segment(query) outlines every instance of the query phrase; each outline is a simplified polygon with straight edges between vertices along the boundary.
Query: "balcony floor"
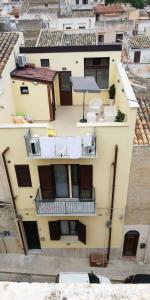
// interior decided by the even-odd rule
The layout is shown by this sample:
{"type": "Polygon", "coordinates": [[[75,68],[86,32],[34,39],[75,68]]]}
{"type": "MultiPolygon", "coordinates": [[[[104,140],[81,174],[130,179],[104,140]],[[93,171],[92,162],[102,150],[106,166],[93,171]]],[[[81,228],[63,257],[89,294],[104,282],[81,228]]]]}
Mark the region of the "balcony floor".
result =
{"type": "MultiPolygon", "coordinates": [[[[82,117],[82,106],[58,106],[55,113],[55,121],[51,122],[50,124],[56,131],[58,136],[72,136],[76,134],[76,129],[77,123],[82,117]]],[[[84,109],[87,110],[87,109],[88,108],[84,109]]]]}
{"type": "MultiPolygon", "coordinates": [[[[82,105],[77,105],[79,106],[58,106],[55,113],[55,121],[50,122],[50,127],[51,127],[56,131],[57,135],[62,136],[72,136],[76,135],[77,129],[76,131],[77,125],[81,118],[82,120],[83,109],[82,105]]],[[[103,122],[107,121],[101,118],[99,117],[101,116],[97,116],[96,122],[103,122]]],[[[85,119],[87,115],[87,112],[89,111],[89,107],[87,106],[85,106],[85,119]]],[[[111,106],[107,105],[104,105],[104,110],[110,109],[108,108],[111,106]]]]}

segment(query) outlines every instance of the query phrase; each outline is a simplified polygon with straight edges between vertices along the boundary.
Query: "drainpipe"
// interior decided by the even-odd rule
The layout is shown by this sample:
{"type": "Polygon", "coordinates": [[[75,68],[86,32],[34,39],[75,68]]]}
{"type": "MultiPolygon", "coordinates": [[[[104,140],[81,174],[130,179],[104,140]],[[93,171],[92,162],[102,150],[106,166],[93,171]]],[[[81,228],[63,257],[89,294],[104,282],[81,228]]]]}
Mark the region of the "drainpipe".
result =
{"type": "MultiPolygon", "coordinates": [[[[7,165],[5,155],[8,152],[9,148],[8,146],[2,153],[2,157],[5,169],[6,174],[9,187],[12,201],[13,206],[15,214],[16,220],[18,216],[15,200],[16,198],[16,196],[14,196],[12,187],[10,178],[7,165]]],[[[22,221],[21,220],[17,220],[17,223],[20,236],[22,244],[23,250],[24,250],[24,254],[27,255],[27,251],[26,249],[24,240],[21,226],[22,221]]]]}
{"type": "Polygon", "coordinates": [[[110,214],[109,221],[110,219],[109,235],[108,243],[107,258],[107,262],[109,262],[110,254],[111,241],[112,231],[112,220],[113,216],[114,202],[115,189],[116,181],[116,172],[117,166],[118,150],[118,145],[115,145],[115,151],[114,162],[112,163],[113,169],[113,175],[112,190],[111,201],[110,214]]]}

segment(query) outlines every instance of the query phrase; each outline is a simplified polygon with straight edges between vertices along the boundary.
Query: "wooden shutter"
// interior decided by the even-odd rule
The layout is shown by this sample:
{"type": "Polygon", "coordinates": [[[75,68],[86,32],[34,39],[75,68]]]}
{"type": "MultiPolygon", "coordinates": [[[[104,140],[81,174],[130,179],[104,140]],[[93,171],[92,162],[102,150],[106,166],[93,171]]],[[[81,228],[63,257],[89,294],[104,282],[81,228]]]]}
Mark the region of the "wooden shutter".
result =
{"type": "Polygon", "coordinates": [[[60,238],[60,222],[58,221],[50,221],[49,224],[49,228],[50,236],[51,240],[59,240],[60,238]]]}
{"type": "Polygon", "coordinates": [[[91,198],[92,197],[92,193],[93,177],[93,166],[91,165],[79,165],[79,186],[80,194],[80,198],[83,199],[91,198]]]}
{"type": "Polygon", "coordinates": [[[55,195],[55,189],[54,178],[53,171],[53,167],[52,165],[50,166],[38,166],[39,178],[41,191],[42,199],[53,199],[54,201],[55,195]]]}
{"type": "Polygon", "coordinates": [[[29,166],[30,165],[15,165],[15,167],[14,165],[15,169],[18,185],[20,187],[30,187],[32,186],[30,173],[29,166]]]}
{"type": "Polygon", "coordinates": [[[86,226],[82,223],[78,221],[78,235],[79,239],[82,243],[86,244],[86,226]]]}

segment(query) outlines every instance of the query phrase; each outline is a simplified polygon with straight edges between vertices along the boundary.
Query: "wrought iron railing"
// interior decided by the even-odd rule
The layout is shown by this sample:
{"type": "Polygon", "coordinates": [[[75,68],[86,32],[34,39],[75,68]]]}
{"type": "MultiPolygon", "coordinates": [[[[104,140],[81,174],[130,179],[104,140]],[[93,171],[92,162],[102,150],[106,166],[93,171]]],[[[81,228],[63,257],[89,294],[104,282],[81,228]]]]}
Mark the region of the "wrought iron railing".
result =
{"type": "Polygon", "coordinates": [[[46,199],[42,199],[40,188],[37,191],[35,199],[36,210],[38,215],[87,215],[95,215],[95,190],[94,187],[92,191],[92,195],[91,199],[68,198],[62,199],[63,198],[46,199]]]}
{"type": "MultiPolygon", "coordinates": [[[[55,145],[55,149],[53,157],[43,156],[42,153],[41,148],[40,139],[39,135],[36,134],[32,135],[30,130],[28,130],[27,134],[24,136],[25,140],[26,148],[28,157],[31,158],[55,158],[73,158],[71,157],[70,157],[68,152],[67,145],[65,148],[63,152],[64,153],[58,153],[55,145]]],[[[84,146],[83,140],[83,136],[81,136],[81,155],[77,158],[96,157],[96,138],[93,134],[92,136],[91,145],[89,146],[84,146]]],[[[63,137],[57,137],[57,139],[61,139],[63,137]]],[[[51,137],[47,137],[47,139],[51,139],[51,137]]],[[[71,138],[77,138],[75,137],[77,136],[73,137],[71,138]]]]}

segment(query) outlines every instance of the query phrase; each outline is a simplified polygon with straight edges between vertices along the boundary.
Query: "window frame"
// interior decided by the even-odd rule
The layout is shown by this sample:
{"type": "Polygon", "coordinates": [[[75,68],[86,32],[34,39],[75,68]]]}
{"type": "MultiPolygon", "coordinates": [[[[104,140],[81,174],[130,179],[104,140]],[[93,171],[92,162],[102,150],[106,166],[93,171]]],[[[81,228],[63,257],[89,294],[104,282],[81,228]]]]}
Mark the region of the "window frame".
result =
{"type": "Polygon", "coordinates": [[[98,43],[104,43],[104,34],[99,34],[98,37],[98,43]],[[99,37],[102,37],[102,41],[99,41],[99,37]]]}
{"type": "Polygon", "coordinates": [[[23,95],[28,95],[29,94],[29,90],[28,86],[20,86],[20,93],[23,95]],[[27,89],[27,92],[23,92],[23,89],[27,89]]]}
{"type": "Polygon", "coordinates": [[[116,33],[116,43],[121,43],[122,42],[123,38],[123,33],[116,33]],[[121,41],[118,41],[118,39],[121,40],[121,41]],[[122,38],[120,38],[121,36],[122,38]],[[117,38],[117,36],[118,36],[118,37],[117,38]]]}
{"type": "Polygon", "coordinates": [[[109,86],[109,74],[110,58],[108,57],[88,57],[84,58],[84,76],[94,76],[96,82],[102,91],[103,90],[107,90],[109,86]],[[100,85],[98,83],[98,72],[101,70],[108,70],[107,87],[100,87],[100,85]],[[92,75],[86,75],[86,69],[88,70],[92,69],[91,70],[95,71],[95,77],[92,73],[92,75]],[[99,60],[101,61],[105,59],[109,60],[107,64],[103,63],[102,64],[100,63],[101,64],[94,63],[99,60]],[[91,60],[92,64],[86,65],[86,60],[91,60]],[[93,59],[93,63],[92,61],[93,59]]]}
{"type": "Polygon", "coordinates": [[[46,67],[44,68],[49,67],[50,67],[50,63],[49,58],[43,58],[45,59],[40,59],[41,67],[46,67]],[[43,66],[43,62],[48,62],[49,63],[45,65],[45,63],[44,64],[43,66]]]}
{"type": "Polygon", "coordinates": [[[60,236],[78,236],[79,232],[78,234],[78,220],[60,220],[60,236]],[[65,234],[64,235],[61,231],[61,222],[65,222],[69,224],[68,225],[69,233],[65,234]],[[73,235],[73,233],[71,233],[71,222],[75,222],[76,231],[73,235]]]}

